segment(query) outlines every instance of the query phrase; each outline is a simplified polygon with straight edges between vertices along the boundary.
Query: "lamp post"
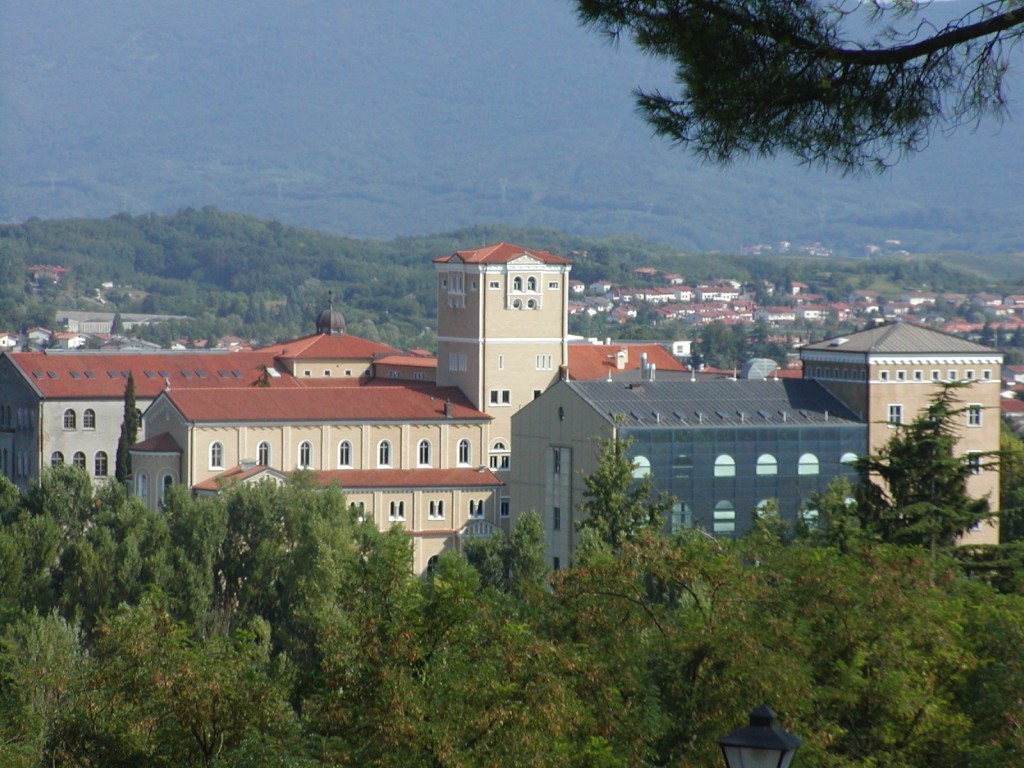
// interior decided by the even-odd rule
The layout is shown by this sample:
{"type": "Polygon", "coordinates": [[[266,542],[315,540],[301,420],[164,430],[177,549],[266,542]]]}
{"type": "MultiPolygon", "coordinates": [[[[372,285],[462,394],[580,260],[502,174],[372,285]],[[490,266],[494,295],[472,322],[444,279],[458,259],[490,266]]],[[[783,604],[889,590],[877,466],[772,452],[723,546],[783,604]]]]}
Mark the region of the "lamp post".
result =
{"type": "Polygon", "coordinates": [[[717,742],[721,747],[728,768],[789,768],[797,748],[802,744],[802,740],[782,729],[776,724],[777,716],[771,709],[765,706],[760,706],[750,712],[750,724],[720,738],[717,742]]]}

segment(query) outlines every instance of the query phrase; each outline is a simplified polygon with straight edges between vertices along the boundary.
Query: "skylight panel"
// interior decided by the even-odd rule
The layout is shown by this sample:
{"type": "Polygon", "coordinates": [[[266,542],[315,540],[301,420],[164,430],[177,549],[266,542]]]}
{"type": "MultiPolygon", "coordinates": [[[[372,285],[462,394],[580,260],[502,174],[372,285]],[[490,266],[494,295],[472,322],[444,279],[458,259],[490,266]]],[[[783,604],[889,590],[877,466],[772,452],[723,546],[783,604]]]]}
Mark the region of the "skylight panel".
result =
{"type": "Polygon", "coordinates": [[[112,379],[115,379],[119,377],[119,372],[112,370],[108,370],[107,373],[108,377],[112,379]]]}
{"type": "Polygon", "coordinates": [[[237,369],[232,369],[232,373],[235,378],[243,378],[243,375],[241,371],[237,369]]]}
{"type": "Polygon", "coordinates": [[[54,380],[58,378],[58,374],[54,371],[51,370],[46,372],[48,377],[49,378],[54,380]]]}
{"type": "Polygon", "coordinates": [[[193,374],[191,370],[181,370],[181,374],[185,379],[189,379],[193,378],[193,374]]]}
{"type": "Polygon", "coordinates": [[[90,370],[88,370],[84,372],[84,374],[87,379],[95,379],[95,373],[90,370]]]}
{"type": "Polygon", "coordinates": [[[73,379],[77,380],[81,378],[81,374],[79,372],[75,371],[70,371],[70,375],[73,379]]]}
{"type": "Polygon", "coordinates": [[[37,379],[43,379],[44,377],[43,373],[40,371],[32,371],[32,375],[37,379]]]}
{"type": "Polygon", "coordinates": [[[200,379],[204,379],[208,378],[208,373],[204,370],[196,370],[196,374],[200,379]]]}
{"type": "Polygon", "coordinates": [[[147,378],[156,378],[156,373],[152,370],[146,370],[145,369],[144,374],[147,378]]]}

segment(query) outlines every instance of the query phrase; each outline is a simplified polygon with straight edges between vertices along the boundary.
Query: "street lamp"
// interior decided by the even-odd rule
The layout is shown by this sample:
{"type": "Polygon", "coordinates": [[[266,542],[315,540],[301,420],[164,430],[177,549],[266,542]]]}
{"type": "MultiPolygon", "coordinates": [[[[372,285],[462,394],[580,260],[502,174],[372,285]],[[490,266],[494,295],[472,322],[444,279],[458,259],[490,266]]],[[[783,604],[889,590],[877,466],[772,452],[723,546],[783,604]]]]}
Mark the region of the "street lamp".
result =
{"type": "Polygon", "coordinates": [[[788,768],[793,760],[796,750],[803,742],[795,736],[780,728],[776,723],[776,714],[767,706],[760,706],[750,712],[750,724],[721,738],[717,742],[721,747],[728,768],[788,768]]]}

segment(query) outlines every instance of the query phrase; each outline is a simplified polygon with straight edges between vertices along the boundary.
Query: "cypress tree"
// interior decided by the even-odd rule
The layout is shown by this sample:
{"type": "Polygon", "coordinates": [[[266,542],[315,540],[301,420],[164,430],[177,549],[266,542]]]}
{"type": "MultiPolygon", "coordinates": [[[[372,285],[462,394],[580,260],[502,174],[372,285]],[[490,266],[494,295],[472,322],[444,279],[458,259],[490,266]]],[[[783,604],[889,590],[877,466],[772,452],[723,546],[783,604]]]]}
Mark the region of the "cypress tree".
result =
{"type": "Polygon", "coordinates": [[[118,482],[126,483],[131,473],[131,457],[129,451],[130,446],[136,442],[139,425],[139,417],[136,405],[134,377],[129,373],[124,399],[124,413],[117,448],[115,471],[115,476],[118,482]]]}

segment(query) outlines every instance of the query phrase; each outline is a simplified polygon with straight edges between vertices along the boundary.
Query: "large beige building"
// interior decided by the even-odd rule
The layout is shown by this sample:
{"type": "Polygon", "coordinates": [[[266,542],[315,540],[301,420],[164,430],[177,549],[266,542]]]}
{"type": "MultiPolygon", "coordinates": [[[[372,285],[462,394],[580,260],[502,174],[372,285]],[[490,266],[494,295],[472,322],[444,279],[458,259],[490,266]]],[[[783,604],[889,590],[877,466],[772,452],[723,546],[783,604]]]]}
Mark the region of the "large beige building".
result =
{"type": "Polygon", "coordinates": [[[512,444],[511,421],[513,415],[554,383],[568,362],[567,335],[570,260],[544,252],[501,243],[475,250],[460,251],[434,260],[437,278],[438,334],[437,383],[441,385],[459,387],[473,405],[492,417],[488,445],[488,467],[501,473],[510,470],[512,444]]]}

